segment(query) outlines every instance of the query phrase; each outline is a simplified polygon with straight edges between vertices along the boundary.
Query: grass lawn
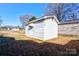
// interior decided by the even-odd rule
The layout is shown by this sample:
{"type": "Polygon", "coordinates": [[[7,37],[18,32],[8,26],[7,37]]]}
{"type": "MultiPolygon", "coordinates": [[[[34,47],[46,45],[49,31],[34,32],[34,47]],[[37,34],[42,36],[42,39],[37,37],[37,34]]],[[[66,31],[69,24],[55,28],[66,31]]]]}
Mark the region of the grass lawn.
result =
{"type": "Polygon", "coordinates": [[[33,55],[31,56],[36,55],[79,55],[79,36],[65,35],[59,35],[58,38],[52,39],[45,41],[40,40],[33,38],[25,36],[23,32],[21,31],[16,32],[18,31],[0,31],[0,55],[33,55]]]}

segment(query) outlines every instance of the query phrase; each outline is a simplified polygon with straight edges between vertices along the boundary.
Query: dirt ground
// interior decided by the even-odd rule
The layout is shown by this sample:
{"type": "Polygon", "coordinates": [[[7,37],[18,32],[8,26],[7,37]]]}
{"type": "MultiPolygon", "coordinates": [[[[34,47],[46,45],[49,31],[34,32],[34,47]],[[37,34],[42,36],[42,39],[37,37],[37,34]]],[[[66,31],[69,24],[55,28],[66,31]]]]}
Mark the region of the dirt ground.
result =
{"type": "Polygon", "coordinates": [[[35,41],[39,43],[48,42],[58,44],[63,45],[67,43],[72,40],[79,40],[79,36],[66,35],[59,35],[58,38],[56,38],[44,41],[30,37],[26,36],[23,31],[0,31],[0,35],[3,36],[9,37],[13,37],[17,40],[31,40],[35,41]]]}
{"type": "Polygon", "coordinates": [[[44,54],[44,56],[48,55],[46,56],[50,55],[48,56],[55,55],[57,56],[62,55],[79,55],[79,36],[65,35],[59,35],[58,38],[52,39],[45,41],[40,40],[33,38],[25,36],[23,32],[21,31],[0,31],[0,55],[26,55],[27,57],[27,55],[31,56],[35,55],[40,56],[38,55],[43,56],[44,54]]]}

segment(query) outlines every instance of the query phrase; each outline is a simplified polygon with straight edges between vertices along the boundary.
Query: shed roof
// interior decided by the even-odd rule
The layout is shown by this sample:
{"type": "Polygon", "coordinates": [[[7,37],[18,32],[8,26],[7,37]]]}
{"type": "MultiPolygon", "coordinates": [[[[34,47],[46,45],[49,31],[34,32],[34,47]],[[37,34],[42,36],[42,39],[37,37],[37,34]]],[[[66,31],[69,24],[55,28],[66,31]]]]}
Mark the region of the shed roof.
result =
{"type": "Polygon", "coordinates": [[[36,22],[45,20],[50,18],[54,18],[54,20],[58,23],[59,23],[58,18],[57,20],[56,16],[42,16],[42,17],[35,19],[37,20],[30,21],[27,25],[31,23],[36,23],[36,22]]]}

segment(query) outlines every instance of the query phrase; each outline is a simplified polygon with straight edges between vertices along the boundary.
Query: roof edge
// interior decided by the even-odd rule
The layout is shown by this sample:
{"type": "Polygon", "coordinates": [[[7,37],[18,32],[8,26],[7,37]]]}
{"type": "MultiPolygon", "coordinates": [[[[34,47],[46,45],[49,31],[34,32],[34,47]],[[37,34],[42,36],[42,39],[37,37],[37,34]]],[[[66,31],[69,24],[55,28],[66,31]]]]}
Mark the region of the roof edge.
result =
{"type": "Polygon", "coordinates": [[[37,20],[30,21],[27,25],[31,23],[36,22],[40,20],[51,18],[54,18],[57,23],[59,24],[59,22],[56,16],[42,16],[42,17],[35,19],[37,20]]]}

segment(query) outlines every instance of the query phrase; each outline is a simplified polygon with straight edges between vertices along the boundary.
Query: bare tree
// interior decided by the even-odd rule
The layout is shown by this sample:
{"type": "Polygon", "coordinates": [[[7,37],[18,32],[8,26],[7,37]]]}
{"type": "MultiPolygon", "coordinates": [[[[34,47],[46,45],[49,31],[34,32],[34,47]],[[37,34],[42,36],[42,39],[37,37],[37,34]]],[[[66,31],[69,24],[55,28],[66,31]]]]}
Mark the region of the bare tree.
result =
{"type": "Polygon", "coordinates": [[[77,18],[77,14],[73,12],[73,13],[70,14],[69,17],[71,20],[76,20],[77,18]]]}
{"type": "MultiPolygon", "coordinates": [[[[73,11],[74,10],[76,9],[77,5],[78,4],[68,3],[53,3],[49,4],[46,10],[45,15],[54,15],[59,19],[57,20],[62,21],[68,18],[69,16],[73,11]]],[[[78,5],[78,7],[79,7],[79,6],[78,5]]],[[[75,13],[74,14],[75,16],[75,13]]]]}
{"type": "Polygon", "coordinates": [[[30,18],[32,18],[32,15],[26,14],[28,15],[24,15],[20,16],[20,20],[22,24],[22,26],[24,29],[27,23],[28,23],[30,18]]]}

